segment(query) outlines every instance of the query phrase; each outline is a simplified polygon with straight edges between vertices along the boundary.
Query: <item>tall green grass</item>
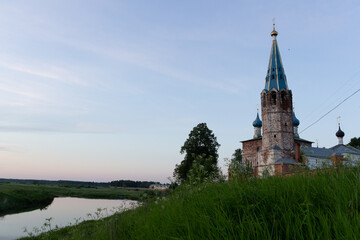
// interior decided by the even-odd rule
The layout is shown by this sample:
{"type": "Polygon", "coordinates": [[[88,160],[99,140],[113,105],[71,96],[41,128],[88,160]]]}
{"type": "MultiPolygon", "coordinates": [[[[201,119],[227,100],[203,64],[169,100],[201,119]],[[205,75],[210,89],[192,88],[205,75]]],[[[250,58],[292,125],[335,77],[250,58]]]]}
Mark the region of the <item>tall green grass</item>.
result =
{"type": "Polygon", "coordinates": [[[138,208],[97,221],[85,222],[79,225],[41,235],[36,239],[360,239],[360,217],[359,210],[360,172],[358,168],[325,171],[314,174],[306,174],[289,177],[272,177],[264,179],[249,179],[244,181],[225,183],[212,183],[195,186],[183,186],[168,197],[142,206],[138,208]]]}

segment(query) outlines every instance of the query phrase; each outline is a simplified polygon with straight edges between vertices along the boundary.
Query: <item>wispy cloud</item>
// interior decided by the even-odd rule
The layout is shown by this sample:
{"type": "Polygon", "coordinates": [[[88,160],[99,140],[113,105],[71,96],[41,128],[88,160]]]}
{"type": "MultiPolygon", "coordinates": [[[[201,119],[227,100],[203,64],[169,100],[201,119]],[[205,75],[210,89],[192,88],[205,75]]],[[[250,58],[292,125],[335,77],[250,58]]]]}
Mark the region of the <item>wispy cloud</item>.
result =
{"type": "Polygon", "coordinates": [[[12,151],[10,148],[6,146],[1,146],[0,144],[0,151],[8,151],[6,152],[12,151]]]}
{"type": "MultiPolygon", "coordinates": [[[[44,101],[48,101],[49,99],[44,95],[31,89],[27,89],[17,86],[13,85],[15,84],[0,83],[0,90],[3,91],[13,94],[14,94],[27,98],[44,101]]],[[[18,102],[19,105],[23,105],[22,104],[18,102]]]]}
{"type": "Polygon", "coordinates": [[[2,63],[2,66],[7,68],[11,70],[19,71],[21,72],[30,74],[38,76],[43,77],[54,79],[59,79],[59,77],[50,73],[46,72],[42,72],[38,70],[23,66],[19,65],[14,65],[6,64],[2,63]]]}
{"type": "Polygon", "coordinates": [[[68,69],[50,64],[43,63],[38,61],[30,61],[19,56],[7,55],[0,57],[1,78],[0,85],[0,106],[21,109],[27,112],[31,111],[32,114],[41,113],[48,113],[61,112],[66,114],[66,112],[81,112],[83,107],[84,101],[71,100],[67,91],[70,87],[75,90],[78,89],[86,89],[95,87],[78,77],[78,74],[68,69]]]}
{"type": "Polygon", "coordinates": [[[162,75],[169,76],[169,79],[175,79],[180,81],[202,86],[203,87],[212,88],[231,93],[237,92],[240,87],[238,81],[235,85],[233,81],[227,82],[223,79],[211,79],[189,73],[189,72],[174,67],[167,64],[163,56],[155,51],[149,49],[145,49],[141,46],[136,46],[132,45],[120,47],[116,46],[112,48],[108,47],[94,45],[87,43],[78,43],[74,41],[66,39],[59,39],[57,40],[77,48],[91,52],[98,55],[136,66],[149,70],[162,75]]]}
{"type": "MultiPolygon", "coordinates": [[[[26,126],[16,125],[12,125],[0,126],[0,132],[11,132],[32,133],[49,132],[68,133],[91,134],[106,134],[115,133],[119,131],[118,127],[114,125],[109,125],[81,122],[83,123],[76,123],[75,125],[69,126],[62,126],[61,128],[57,127],[50,127],[52,126],[46,127],[26,126]]],[[[0,146],[0,151],[1,149],[1,144],[0,146]]]]}
{"type": "Polygon", "coordinates": [[[68,70],[60,67],[39,63],[35,64],[25,63],[8,63],[0,62],[0,66],[4,67],[11,70],[21,72],[27,74],[59,81],[66,84],[85,86],[88,86],[88,82],[84,81],[68,70]]]}

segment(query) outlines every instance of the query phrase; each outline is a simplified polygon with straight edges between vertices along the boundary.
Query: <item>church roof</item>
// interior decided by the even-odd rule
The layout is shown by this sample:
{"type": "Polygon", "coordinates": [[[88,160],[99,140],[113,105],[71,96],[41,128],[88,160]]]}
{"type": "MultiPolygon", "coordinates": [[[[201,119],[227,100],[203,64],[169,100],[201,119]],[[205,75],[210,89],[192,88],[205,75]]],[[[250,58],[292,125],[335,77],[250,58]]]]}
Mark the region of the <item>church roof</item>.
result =
{"type": "Polygon", "coordinates": [[[294,137],[294,140],[297,141],[310,143],[314,143],[311,141],[309,141],[298,137],[294,137]]]}
{"type": "Polygon", "coordinates": [[[257,141],[262,139],[262,136],[261,136],[257,138],[254,138],[246,140],[241,141],[239,142],[245,143],[243,142],[257,141]]]}
{"type": "Polygon", "coordinates": [[[351,146],[347,146],[342,144],[339,144],[331,148],[336,154],[341,153],[339,154],[345,153],[352,154],[356,154],[360,155],[360,150],[351,146]]]}
{"type": "Polygon", "coordinates": [[[293,159],[288,157],[284,157],[280,159],[279,159],[274,162],[275,165],[280,164],[295,165],[301,165],[301,163],[297,162],[293,159]]]}
{"type": "Polygon", "coordinates": [[[303,152],[305,156],[309,156],[317,158],[330,158],[332,154],[333,155],[338,155],[351,154],[360,155],[360,150],[352,147],[341,144],[339,144],[335,146],[330,148],[307,147],[300,147],[303,152]]]}
{"type": "Polygon", "coordinates": [[[327,148],[309,147],[301,147],[301,151],[302,150],[304,155],[307,156],[318,158],[330,158],[333,153],[333,151],[332,150],[327,148]]]}
{"type": "Polygon", "coordinates": [[[265,80],[265,86],[263,90],[268,91],[274,88],[275,89],[279,91],[279,90],[284,89],[288,89],[285,72],[283,66],[277,41],[275,37],[279,34],[275,31],[275,25],[271,35],[273,38],[268,68],[267,73],[265,80]]]}

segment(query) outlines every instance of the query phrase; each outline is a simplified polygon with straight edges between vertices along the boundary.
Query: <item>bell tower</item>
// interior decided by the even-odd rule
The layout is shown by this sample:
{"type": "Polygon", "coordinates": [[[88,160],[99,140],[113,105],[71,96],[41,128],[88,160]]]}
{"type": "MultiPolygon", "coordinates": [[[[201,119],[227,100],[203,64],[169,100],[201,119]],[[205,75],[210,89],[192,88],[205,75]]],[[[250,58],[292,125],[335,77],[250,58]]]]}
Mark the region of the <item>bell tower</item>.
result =
{"type": "Polygon", "coordinates": [[[292,92],[289,90],[285,73],[280,54],[276,37],[277,37],[278,33],[275,29],[275,23],[271,35],[273,39],[270,55],[269,63],[265,80],[265,86],[261,94],[262,127],[263,127],[261,160],[258,164],[263,166],[276,164],[287,159],[294,159],[294,137],[293,114],[293,109],[292,92]]]}

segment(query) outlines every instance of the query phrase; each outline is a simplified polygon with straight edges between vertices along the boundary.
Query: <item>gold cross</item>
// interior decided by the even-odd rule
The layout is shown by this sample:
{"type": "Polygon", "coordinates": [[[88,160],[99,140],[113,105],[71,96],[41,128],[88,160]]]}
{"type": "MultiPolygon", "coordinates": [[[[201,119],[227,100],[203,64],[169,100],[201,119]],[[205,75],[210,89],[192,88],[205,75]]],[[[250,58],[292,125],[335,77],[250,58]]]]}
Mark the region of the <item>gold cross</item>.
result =
{"type": "Polygon", "coordinates": [[[275,31],[275,17],[272,19],[273,23],[273,28],[275,31]]]}

